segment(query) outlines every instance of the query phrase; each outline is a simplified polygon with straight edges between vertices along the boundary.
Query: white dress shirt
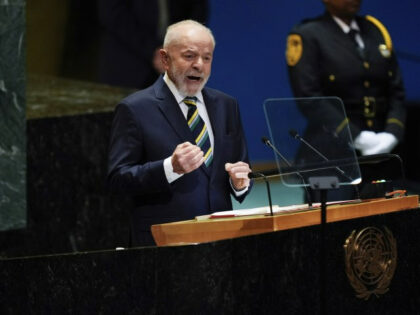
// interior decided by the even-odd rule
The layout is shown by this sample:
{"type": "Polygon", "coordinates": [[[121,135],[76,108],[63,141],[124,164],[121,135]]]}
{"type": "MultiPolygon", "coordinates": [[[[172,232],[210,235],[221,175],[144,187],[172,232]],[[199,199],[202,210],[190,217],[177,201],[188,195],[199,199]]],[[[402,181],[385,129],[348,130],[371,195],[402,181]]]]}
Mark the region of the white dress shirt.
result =
{"type": "MultiPolygon", "coordinates": [[[[212,129],[207,111],[203,98],[201,90],[194,95],[197,99],[197,106],[198,112],[201,117],[204,121],[206,125],[211,145],[213,149],[213,155],[214,153],[214,137],[212,129]]],[[[174,83],[170,79],[166,72],[163,79],[174,96],[186,120],[188,112],[188,107],[183,101],[187,95],[183,95],[179,92],[174,83]]],[[[164,169],[166,177],[169,183],[171,183],[184,175],[180,174],[174,172],[171,160],[172,155],[164,160],[164,169]]],[[[234,188],[232,184],[231,179],[229,179],[231,187],[234,191],[235,195],[239,197],[247,191],[249,186],[239,191],[234,188]]]]}
{"type": "Polygon", "coordinates": [[[351,21],[350,26],[348,25],[339,18],[335,16],[332,16],[334,20],[339,26],[343,31],[344,33],[348,34],[350,31],[352,29],[357,31],[357,33],[355,37],[356,41],[360,48],[364,49],[365,46],[363,41],[360,35],[360,29],[357,23],[354,19],[351,21]]]}
{"type": "MultiPolygon", "coordinates": [[[[208,114],[206,108],[201,91],[199,91],[194,95],[197,99],[197,106],[198,112],[201,118],[202,118],[206,125],[211,145],[213,149],[213,155],[214,153],[214,137],[208,114]]],[[[174,83],[170,79],[166,72],[163,79],[174,96],[186,120],[188,112],[188,107],[183,101],[187,95],[183,95],[179,92],[174,83]]],[[[169,183],[170,183],[182,176],[182,174],[174,173],[171,161],[171,157],[169,157],[164,160],[164,166],[165,174],[167,178],[169,183]]]]}

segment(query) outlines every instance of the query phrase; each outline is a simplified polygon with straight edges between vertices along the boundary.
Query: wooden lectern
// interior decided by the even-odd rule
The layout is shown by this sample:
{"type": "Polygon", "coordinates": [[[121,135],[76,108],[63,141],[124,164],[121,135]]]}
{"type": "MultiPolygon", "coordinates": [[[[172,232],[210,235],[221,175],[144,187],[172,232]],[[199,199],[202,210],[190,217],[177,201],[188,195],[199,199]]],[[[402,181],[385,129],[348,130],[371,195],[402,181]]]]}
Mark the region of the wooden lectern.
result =
{"type": "MultiPolygon", "coordinates": [[[[273,216],[263,215],[200,220],[192,220],[156,225],[152,225],[152,233],[156,243],[159,246],[201,243],[258,234],[278,231],[320,224],[320,209],[314,209],[292,213],[278,214],[273,216]]],[[[400,210],[417,208],[419,204],[419,199],[417,195],[387,199],[383,198],[365,201],[357,203],[351,203],[331,205],[327,207],[327,222],[334,222],[400,211],[400,210]]]]}
{"type": "Polygon", "coordinates": [[[0,260],[0,314],[70,314],[311,314],[337,314],[418,314],[420,309],[420,243],[418,239],[419,216],[418,195],[398,198],[366,201],[360,204],[332,205],[327,208],[326,238],[321,240],[320,210],[305,211],[273,216],[260,216],[178,222],[153,226],[153,233],[159,245],[206,242],[198,245],[166,246],[83,252],[0,260]],[[320,246],[323,242],[326,250],[322,261],[320,246]],[[326,274],[319,273],[322,268],[326,274]]]}

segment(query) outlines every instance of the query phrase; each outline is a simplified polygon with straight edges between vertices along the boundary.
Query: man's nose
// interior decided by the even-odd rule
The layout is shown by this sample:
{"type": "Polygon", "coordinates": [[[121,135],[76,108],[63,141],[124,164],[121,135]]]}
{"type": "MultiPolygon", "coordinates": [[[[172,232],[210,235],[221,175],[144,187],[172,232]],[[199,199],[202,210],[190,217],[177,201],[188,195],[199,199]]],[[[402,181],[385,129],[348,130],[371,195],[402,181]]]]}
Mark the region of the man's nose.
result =
{"type": "Polygon", "coordinates": [[[198,57],[195,61],[193,65],[194,68],[200,70],[201,70],[201,69],[203,65],[203,59],[200,57],[198,57]]]}

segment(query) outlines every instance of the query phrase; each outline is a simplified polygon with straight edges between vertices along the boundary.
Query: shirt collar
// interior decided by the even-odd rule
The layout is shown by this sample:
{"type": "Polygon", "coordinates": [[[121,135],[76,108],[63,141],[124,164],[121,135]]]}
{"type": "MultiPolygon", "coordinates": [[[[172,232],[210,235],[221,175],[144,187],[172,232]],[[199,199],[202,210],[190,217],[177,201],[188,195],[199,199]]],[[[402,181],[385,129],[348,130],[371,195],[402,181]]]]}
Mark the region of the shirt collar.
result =
{"type": "Polygon", "coordinates": [[[345,23],[339,18],[335,16],[331,16],[334,20],[343,31],[345,34],[349,33],[351,29],[353,29],[359,32],[360,32],[360,29],[357,23],[354,18],[351,22],[350,25],[350,26],[345,23]]]}
{"type": "MultiPolygon", "coordinates": [[[[163,79],[174,96],[178,104],[184,103],[183,102],[184,98],[185,100],[186,95],[181,94],[173,82],[169,77],[167,73],[165,72],[163,79]]],[[[203,92],[199,91],[193,96],[197,97],[198,101],[204,104],[202,93],[203,92]]]]}

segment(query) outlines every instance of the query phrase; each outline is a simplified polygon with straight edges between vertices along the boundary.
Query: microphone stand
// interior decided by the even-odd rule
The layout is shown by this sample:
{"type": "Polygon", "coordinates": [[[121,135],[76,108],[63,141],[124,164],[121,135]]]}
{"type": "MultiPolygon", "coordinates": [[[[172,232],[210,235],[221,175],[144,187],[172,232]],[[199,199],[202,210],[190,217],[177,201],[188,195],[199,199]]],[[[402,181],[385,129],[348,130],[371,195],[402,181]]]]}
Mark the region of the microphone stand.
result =
{"type": "MultiPolygon", "coordinates": [[[[327,281],[326,262],[326,226],[327,220],[326,216],[327,210],[327,193],[329,189],[339,189],[339,182],[337,176],[321,176],[319,177],[309,177],[308,180],[312,189],[320,191],[321,207],[321,215],[320,222],[321,220],[320,233],[320,251],[319,255],[320,267],[320,314],[326,314],[326,285],[327,281]]],[[[319,156],[326,161],[330,160],[304,139],[294,130],[289,130],[289,134],[294,138],[298,140],[308,147],[319,156]]],[[[340,167],[336,166],[335,169],[343,176],[351,180],[340,167]]]]}
{"type": "MultiPolygon", "coordinates": [[[[270,141],[268,138],[264,137],[261,138],[261,139],[264,144],[268,146],[285,162],[288,167],[292,167],[291,163],[284,157],[270,141]]],[[[303,187],[305,190],[308,202],[308,206],[310,210],[312,207],[312,199],[307,188],[306,188],[304,179],[300,172],[296,172],[297,176],[298,175],[302,182],[303,183],[303,187]]]]}
{"type": "Polygon", "coordinates": [[[326,256],[326,226],[327,220],[326,216],[327,210],[327,193],[329,189],[335,189],[339,188],[338,178],[334,176],[322,176],[320,177],[309,177],[309,182],[312,189],[321,191],[320,192],[321,205],[320,244],[319,260],[320,264],[320,313],[325,315],[326,311],[326,287],[327,279],[326,264],[327,260],[325,256],[326,256]]]}
{"type": "MultiPolygon", "coordinates": [[[[319,156],[325,161],[329,162],[330,160],[318,150],[314,147],[297,133],[298,132],[294,130],[290,130],[289,133],[292,137],[298,140],[303,143],[303,144],[309,148],[319,156]]],[[[334,168],[342,175],[348,179],[351,180],[351,178],[345,174],[345,172],[338,166],[334,168]]]]}
{"type": "MultiPolygon", "coordinates": [[[[299,134],[296,130],[292,129],[290,130],[289,131],[289,135],[293,138],[298,140],[323,159],[324,161],[329,162],[330,160],[318,150],[308,142],[302,137],[299,134]]],[[[335,168],[341,175],[347,179],[347,180],[352,181],[352,177],[351,179],[340,167],[336,166],[335,167],[335,168]]],[[[355,190],[357,194],[357,198],[360,199],[360,194],[359,190],[357,186],[355,186],[355,190]]]]}
{"type": "Polygon", "coordinates": [[[253,173],[252,179],[253,178],[259,178],[257,177],[263,178],[264,182],[265,181],[267,192],[269,204],[270,214],[270,216],[273,216],[272,201],[271,196],[271,192],[269,182],[265,174],[261,173],[253,173]],[[257,175],[259,176],[254,176],[257,175]]]}

